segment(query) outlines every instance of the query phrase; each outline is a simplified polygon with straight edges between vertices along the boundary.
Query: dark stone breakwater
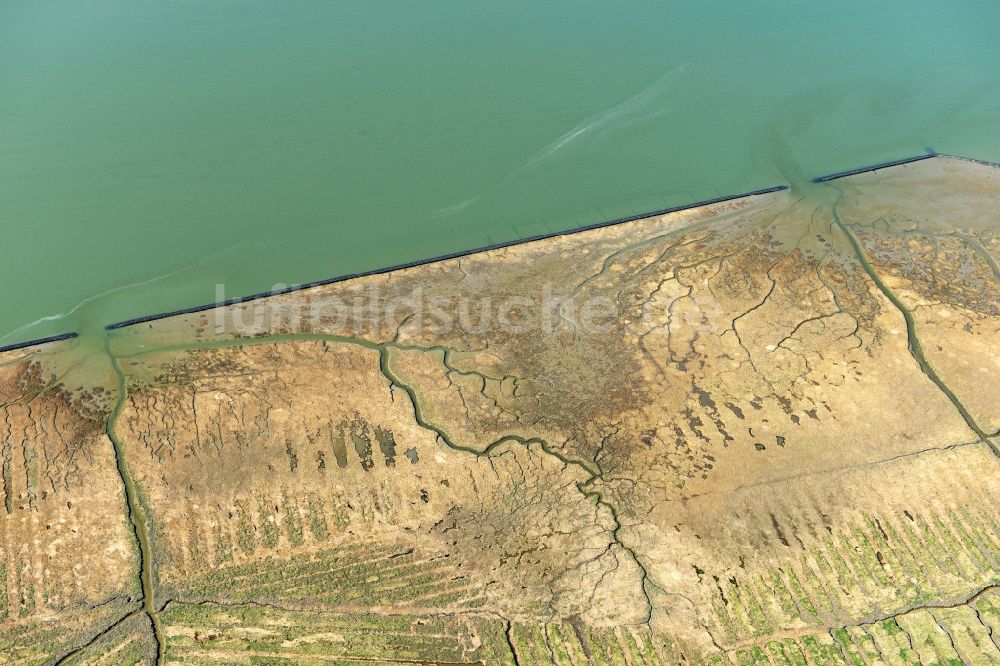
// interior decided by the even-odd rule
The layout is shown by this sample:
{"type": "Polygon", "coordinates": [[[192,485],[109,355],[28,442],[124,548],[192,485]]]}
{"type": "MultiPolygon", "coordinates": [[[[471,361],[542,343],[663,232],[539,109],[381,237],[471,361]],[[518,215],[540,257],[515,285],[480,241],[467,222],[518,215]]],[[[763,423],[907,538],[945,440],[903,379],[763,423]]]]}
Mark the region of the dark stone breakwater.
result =
{"type": "Polygon", "coordinates": [[[75,332],[61,334],[47,337],[8,345],[4,346],[0,346],[0,353],[16,350],[29,347],[42,345],[48,343],[72,339],[79,337],[79,334],[75,332]]]}
{"type": "Polygon", "coordinates": [[[491,250],[500,249],[622,224],[648,218],[743,198],[763,195],[789,189],[787,185],[778,185],[744,193],[734,194],[610,220],[546,234],[540,234],[487,245],[475,248],[358,273],[353,273],[265,292],[194,307],[131,319],[107,325],[105,328],[110,331],[180,315],[201,312],[215,308],[239,304],[290,293],[358,278],[384,274],[395,271],[467,256],[491,250]]]}
{"type": "Polygon", "coordinates": [[[817,183],[822,183],[850,176],[879,170],[885,168],[899,166],[940,156],[935,151],[928,149],[928,153],[924,154],[876,164],[838,172],[813,178],[812,182],[817,183]]]}

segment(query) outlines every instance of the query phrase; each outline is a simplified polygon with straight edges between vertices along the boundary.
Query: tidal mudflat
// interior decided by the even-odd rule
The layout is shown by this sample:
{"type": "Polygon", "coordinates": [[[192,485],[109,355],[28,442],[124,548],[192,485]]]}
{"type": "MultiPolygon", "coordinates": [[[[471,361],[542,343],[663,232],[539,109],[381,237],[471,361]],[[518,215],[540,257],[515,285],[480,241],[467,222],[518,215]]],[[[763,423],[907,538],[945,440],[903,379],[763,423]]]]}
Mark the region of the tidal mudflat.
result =
{"type": "Polygon", "coordinates": [[[111,331],[96,347],[70,340],[0,355],[0,444],[3,502],[0,514],[0,654],[10,663],[61,663],[810,664],[996,663],[1000,656],[1000,439],[1000,168],[967,160],[936,157],[817,184],[753,196],[111,331]]]}

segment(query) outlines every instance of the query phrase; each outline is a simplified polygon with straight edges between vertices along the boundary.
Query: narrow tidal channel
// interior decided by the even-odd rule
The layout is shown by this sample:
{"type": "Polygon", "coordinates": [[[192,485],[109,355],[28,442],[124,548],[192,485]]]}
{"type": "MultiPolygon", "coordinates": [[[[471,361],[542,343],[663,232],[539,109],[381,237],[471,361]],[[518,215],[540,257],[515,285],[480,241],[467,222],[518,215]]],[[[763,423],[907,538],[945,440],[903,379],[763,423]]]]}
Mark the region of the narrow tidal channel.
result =
{"type": "Polygon", "coordinates": [[[128,469],[124,446],[115,430],[115,425],[127,398],[127,385],[126,376],[117,359],[106,346],[111,364],[118,378],[118,396],[115,406],[108,419],[106,432],[114,448],[117,469],[123,485],[129,518],[138,546],[140,571],[139,572],[143,609],[150,622],[157,645],[157,657],[156,662],[158,666],[164,662],[165,650],[165,641],[155,603],[152,567],[152,556],[147,515],[140,501],[134,481],[128,469]]]}

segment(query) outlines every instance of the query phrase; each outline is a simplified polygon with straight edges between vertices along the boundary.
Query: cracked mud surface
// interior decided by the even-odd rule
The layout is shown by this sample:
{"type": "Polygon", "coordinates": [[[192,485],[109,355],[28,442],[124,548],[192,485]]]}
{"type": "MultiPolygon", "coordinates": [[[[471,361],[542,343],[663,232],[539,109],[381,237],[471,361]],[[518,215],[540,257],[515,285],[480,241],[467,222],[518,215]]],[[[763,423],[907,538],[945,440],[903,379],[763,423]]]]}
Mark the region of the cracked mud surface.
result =
{"type": "Polygon", "coordinates": [[[810,191],[772,193],[118,330],[97,348],[66,342],[0,356],[0,456],[4,505],[0,509],[0,663],[795,664],[999,663],[1000,659],[1000,311],[1000,169],[957,159],[936,158],[834,181],[810,191]],[[507,312],[505,326],[482,317],[485,302],[523,304],[507,312]],[[251,335],[242,327],[261,303],[268,314],[251,335]]]}

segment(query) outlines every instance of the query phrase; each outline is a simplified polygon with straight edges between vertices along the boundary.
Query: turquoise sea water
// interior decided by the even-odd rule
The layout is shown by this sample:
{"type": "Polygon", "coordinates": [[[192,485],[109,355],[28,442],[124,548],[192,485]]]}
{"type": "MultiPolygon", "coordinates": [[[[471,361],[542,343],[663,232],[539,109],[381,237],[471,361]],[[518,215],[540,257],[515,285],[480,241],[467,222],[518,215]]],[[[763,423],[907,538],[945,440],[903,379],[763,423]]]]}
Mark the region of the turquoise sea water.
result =
{"type": "Polygon", "coordinates": [[[1000,159],[1000,6],[993,0],[958,2],[635,2],[325,1],[0,2],[0,215],[1,345],[73,330],[94,334],[113,321],[216,301],[220,283],[227,298],[378,267],[780,183],[803,182],[816,175],[925,152],[926,148],[994,161],[1000,159]]]}

